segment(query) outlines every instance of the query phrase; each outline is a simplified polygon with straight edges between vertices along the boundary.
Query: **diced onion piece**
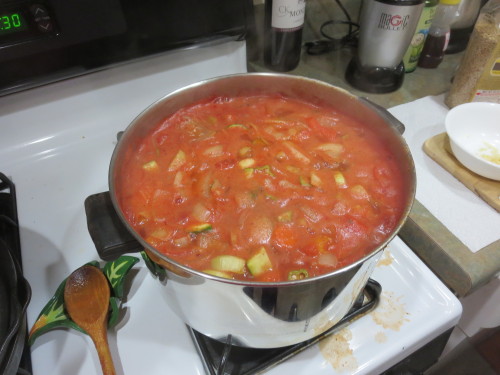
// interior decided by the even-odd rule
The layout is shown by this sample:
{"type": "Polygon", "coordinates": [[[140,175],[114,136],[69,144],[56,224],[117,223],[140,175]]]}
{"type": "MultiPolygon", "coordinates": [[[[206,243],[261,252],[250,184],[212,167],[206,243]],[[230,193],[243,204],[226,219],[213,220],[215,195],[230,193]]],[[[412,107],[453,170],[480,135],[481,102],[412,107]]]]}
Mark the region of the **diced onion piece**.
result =
{"type": "Polygon", "coordinates": [[[246,262],[245,259],[236,256],[230,255],[222,255],[214,257],[211,261],[211,267],[218,271],[230,272],[234,273],[243,274],[244,272],[246,262]]]}
{"type": "Polygon", "coordinates": [[[212,173],[210,172],[205,172],[201,177],[193,186],[196,191],[202,196],[206,198],[210,198],[211,189],[213,184],[213,180],[212,173]]]}
{"type": "Polygon", "coordinates": [[[365,188],[361,185],[354,185],[350,190],[351,194],[353,197],[353,198],[361,200],[368,199],[369,199],[369,195],[365,188]]]}
{"type": "Polygon", "coordinates": [[[321,179],[317,174],[318,173],[312,172],[310,178],[311,185],[317,187],[321,187],[323,183],[321,179]]]}
{"type": "Polygon", "coordinates": [[[332,214],[338,216],[342,216],[348,213],[349,211],[349,207],[343,202],[340,201],[335,203],[331,211],[332,214]]]}
{"type": "Polygon", "coordinates": [[[219,196],[223,194],[222,185],[218,179],[215,179],[213,183],[210,188],[211,193],[215,195],[219,196]]]}
{"type": "Polygon", "coordinates": [[[216,145],[206,149],[203,153],[204,155],[212,157],[218,157],[224,155],[223,145],[216,145]]]}
{"type": "Polygon", "coordinates": [[[345,178],[341,171],[334,171],[334,179],[336,183],[336,185],[340,188],[346,188],[347,186],[345,178]]]}
{"type": "Polygon", "coordinates": [[[272,268],[272,264],[265,248],[261,247],[252,257],[247,260],[246,264],[250,272],[254,276],[258,276],[272,268]]]}
{"type": "Polygon", "coordinates": [[[324,152],[329,156],[335,159],[339,157],[344,151],[344,147],[342,144],[334,143],[325,143],[315,148],[324,152]]]}
{"type": "Polygon", "coordinates": [[[181,150],[179,150],[174,157],[169,166],[168,170],[170,171],[174,171],[178,169],[183,165],[184,165],[186,161],[186,157],[185,153],[181,150]]]}
{"type": "Polygon", "coordinates": [[[293,157],[305,164],[309,164],[310,163],[310,159],[300,151],[298,149],[294,143],[290,142],[283,142],[283,145],[288,148],[288,149],[291,153],[293,157]]]}
{"type": "Polygon", "coordinates": [[[307,219],[312,222],[316,223],[323,219],[323,215],[322,215],[316,211],[311,208],[307,206],[302,206],[301,209],[304,213],[307,219]]]}
{"type": "Polygon", "coordinates": [[[154,160],[152,160],[142,165],[142,168],[147,171],[159,170],[158,169],[159,167],[156,161],[154,160]]]}
{"type": "Polygon", "coordinates": [[[271,192],[275,192],[276,191],[276,187],[272,179],[268,178],[265,178],[264,183],[264,185],[265,189],[271,192]]]}
{"type": "Polygon", "coordinates": [[[183,186],[182,181],[184,174],[183,172],[179,171],[177,171],[174,177],[173,185],[177,188],[179,188],[183,186]]]}
{"type": "Polygon", "coordinates": [[[204,205],[200,203],[196,203],[194,207],[193,208],[192,216],[197,220],[201,222],[207,222],[211,215],[211,211],[207,209],[204,205]]]}
{"type": "Polygon", "coordinates": [[[190,242],[190,238],[186,236],[179,238],[173,240],[173,244],[178,247],[183,247],[187,246],[190,242]]]}
{"type": "Polygon", "coordinates": [[[272,136],[277,140],[281,140],[284,139],[284,134],[275,129],[273,126],[268,126],[270,127],[267,127],[263,130],[265,131],[272,136]]]}
{"type": "Polygon", "coordinates": [[[255,160],[252,158],[246,158],[239,161],[238,164],[240,167],[240,168],[244,169],[249,168],[255,165],[255,160]]]}
{"type": "Polygon", "coordinates": [[[165,241],[169,239],[172,233],[168,230],[164,228],[158,228],[149,234],[149,237],[153,237],[160,240],[165,241]]]}
{"type": "Polygon", "coordinates": [[[235,199],[237,204],[240,209],[250,208],[255,206],[255,196],[249,192],[247,191],[243,191],[245,192],[239,192],[235,194],[235,199]]]}
{"type": "Polygon", "coordinates": [[[295,189],[300,188],[299,186],[292,183],[287,180],[283,180],[279,181],[278,185],[283,188],[291,189],[295,189]]]}
{"type": "Polygon", "coordinates": [[[334,254],[330,253],[321,253],[318,257],[318,263],[323,266],[334,267],[336,267],[338,263],[338,259],[337,258],[334,254]]]}

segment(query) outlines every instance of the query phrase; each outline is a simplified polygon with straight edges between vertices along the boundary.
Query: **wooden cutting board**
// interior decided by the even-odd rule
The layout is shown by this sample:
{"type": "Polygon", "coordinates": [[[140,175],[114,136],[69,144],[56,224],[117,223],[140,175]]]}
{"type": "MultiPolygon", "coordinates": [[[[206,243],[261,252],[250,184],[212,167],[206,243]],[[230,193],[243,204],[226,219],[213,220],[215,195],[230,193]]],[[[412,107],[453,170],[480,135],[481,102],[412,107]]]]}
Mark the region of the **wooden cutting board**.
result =
{"type": "Polygon", "coordinates": [[[449,139],[447,133],[441,133],[425,141],[423,146],[424,152],[460,181],[468,188],[480,197],[491,206],[500,213],[500,181],[497,181],[482,177],[464,167],[454,156],[451,150],[449,139]]]}

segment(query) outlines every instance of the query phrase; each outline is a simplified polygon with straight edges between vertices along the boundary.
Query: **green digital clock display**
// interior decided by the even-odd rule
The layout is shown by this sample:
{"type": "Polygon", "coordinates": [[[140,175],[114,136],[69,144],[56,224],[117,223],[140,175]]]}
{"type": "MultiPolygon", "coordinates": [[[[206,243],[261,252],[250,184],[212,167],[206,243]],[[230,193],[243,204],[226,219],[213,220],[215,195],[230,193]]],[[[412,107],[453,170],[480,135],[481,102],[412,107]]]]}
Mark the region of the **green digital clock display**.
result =
{"type": "Polygon", "coordinates": [[[14,12],[10,13],[0,13],[0,35],[25,30],[27,26],[26,22],[22,15],[18,12],[14,12]]]}

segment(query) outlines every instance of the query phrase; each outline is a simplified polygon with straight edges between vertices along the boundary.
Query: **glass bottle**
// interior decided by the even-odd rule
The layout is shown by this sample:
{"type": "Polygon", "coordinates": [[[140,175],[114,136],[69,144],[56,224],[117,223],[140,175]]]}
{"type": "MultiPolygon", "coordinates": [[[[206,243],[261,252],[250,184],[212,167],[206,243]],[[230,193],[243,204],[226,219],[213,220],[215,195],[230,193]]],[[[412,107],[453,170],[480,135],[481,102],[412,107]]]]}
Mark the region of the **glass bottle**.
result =
{"type": "Polygon", "coordinates": [[[426,0],[424,8],[418,22],[416,31],[404,56],[403,61],[406,73],[412,72],[415,70],[427,36],[438,5],[438,0],[426,0]]]}
{"type": "Polygon", "coordinates": [[[300,60],[302,39],[302,33],[305,15],[306,0],[265,0],[265,30],[264,53],[264,63],[270,69],[282,72],[293,70],[297,67],[300,60]]]}
{"type": "Polygon", "coordinates": [[[450,37],[448,45],[445,52],[447,54],[452,54],[464,51],[465,50],[479,13],[483,0],[462,0],[458,7],[456,15],[450,26],[450,37]]]}
{"type": "Polygon", "coordinates": [[[437,68],[442,61],[449,41],[450,33],[450,26],[456,14],[460,0],[440,0],[433,20],[426,39],[424,45],[423,49],[418,62],[418,66],[424,68],[437,68]]]}

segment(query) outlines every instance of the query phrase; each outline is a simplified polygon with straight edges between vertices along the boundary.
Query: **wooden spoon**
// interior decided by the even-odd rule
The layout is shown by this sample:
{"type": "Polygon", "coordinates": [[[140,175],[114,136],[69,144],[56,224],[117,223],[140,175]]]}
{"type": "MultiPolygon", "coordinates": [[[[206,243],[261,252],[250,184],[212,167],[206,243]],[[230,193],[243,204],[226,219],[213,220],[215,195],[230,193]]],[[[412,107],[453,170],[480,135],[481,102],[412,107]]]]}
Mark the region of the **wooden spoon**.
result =
{"type": "Polygon", "coordinates": [[[110,289],[108,281],[100,269],[89,265],[85,265],[74,271],[68,278],[65,285],[64,295],[65,305],[68,312],[72,320],[78,325],[86,331],[93,341],[97,350],[102,369],[104,375],[115,375],[115,370],[107,339],[107,319],[109,307],[110,289]]]}

